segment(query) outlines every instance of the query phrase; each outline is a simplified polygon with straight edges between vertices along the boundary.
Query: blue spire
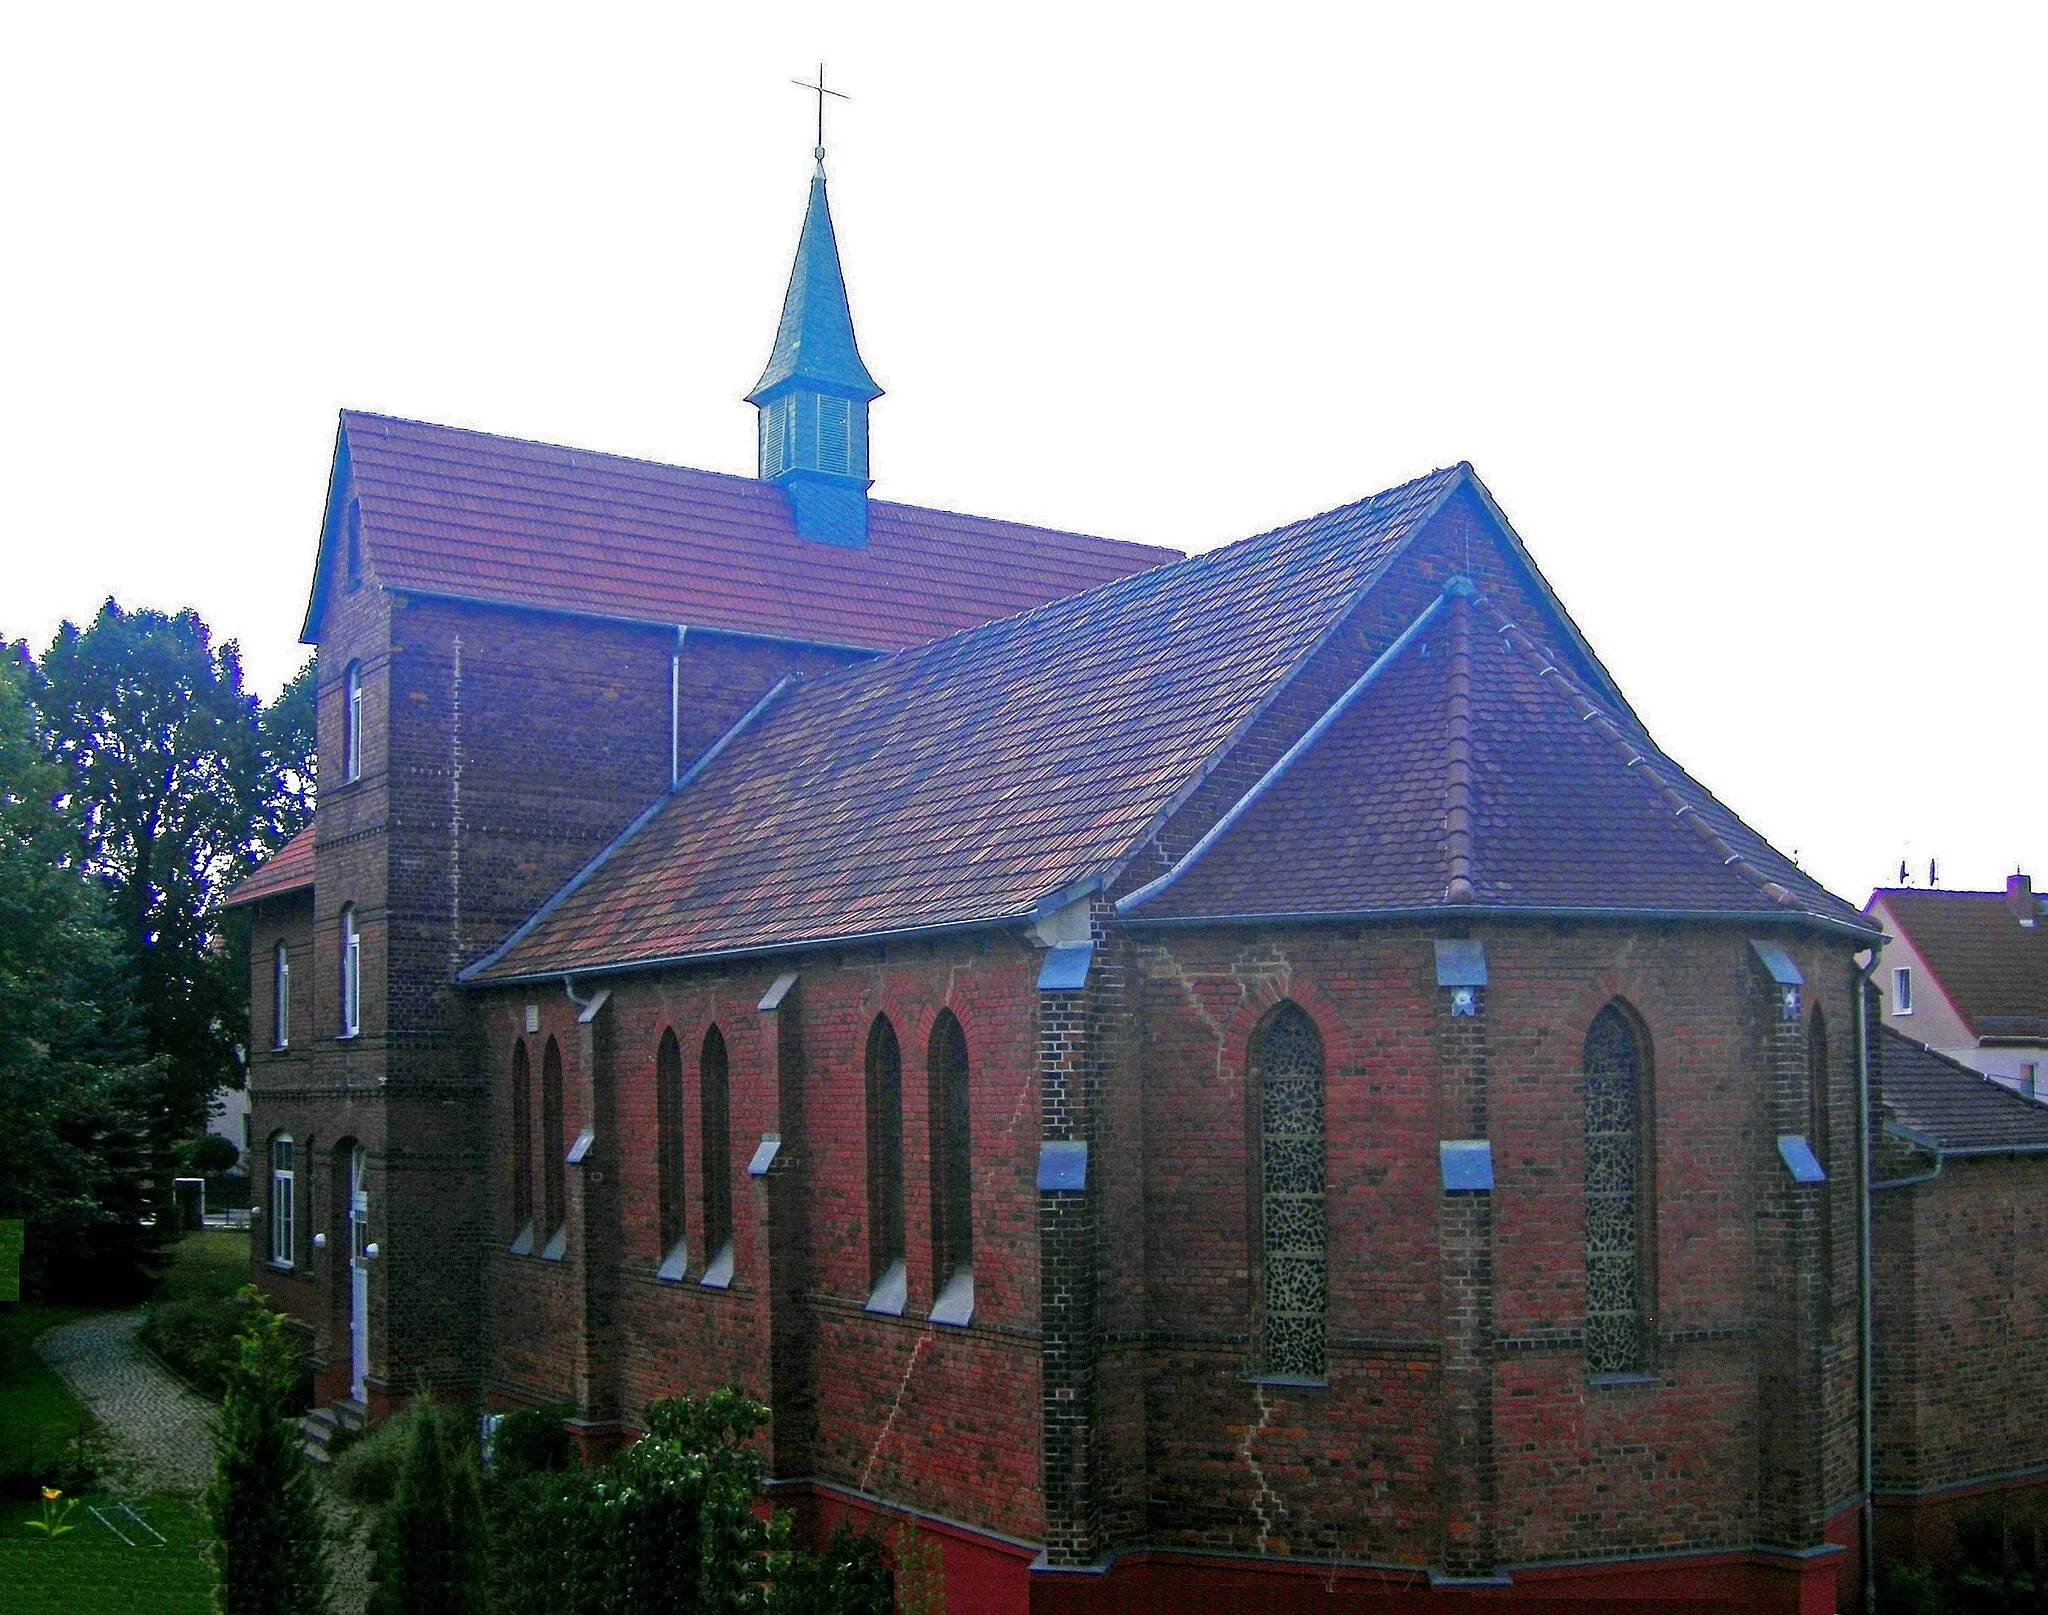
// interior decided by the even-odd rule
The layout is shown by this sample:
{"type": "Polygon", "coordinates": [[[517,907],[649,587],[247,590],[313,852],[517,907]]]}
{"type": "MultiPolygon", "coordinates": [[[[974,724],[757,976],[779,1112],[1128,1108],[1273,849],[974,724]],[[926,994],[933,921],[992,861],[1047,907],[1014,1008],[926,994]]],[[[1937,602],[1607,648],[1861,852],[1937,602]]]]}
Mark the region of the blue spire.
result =
{"type": "Polygon", "coordinates": [[[867,402],[882,395],[858,352],[827,196],[822,161],[811,179],[807,211],[773,349],[763,374],[747,401],[761,406],[772,392],[793,381],[867,402]]]}
{"type": "Polygon", "coordinates": [[[762,377],[747,399],[759,409],[759,476],[787,491],[796,532],[805,539],[851,547],[866,546],[869,486],[868,405],[882,394],[859,355],[828,205],[821,149],[806,215],[772,353],[762,377]]]}

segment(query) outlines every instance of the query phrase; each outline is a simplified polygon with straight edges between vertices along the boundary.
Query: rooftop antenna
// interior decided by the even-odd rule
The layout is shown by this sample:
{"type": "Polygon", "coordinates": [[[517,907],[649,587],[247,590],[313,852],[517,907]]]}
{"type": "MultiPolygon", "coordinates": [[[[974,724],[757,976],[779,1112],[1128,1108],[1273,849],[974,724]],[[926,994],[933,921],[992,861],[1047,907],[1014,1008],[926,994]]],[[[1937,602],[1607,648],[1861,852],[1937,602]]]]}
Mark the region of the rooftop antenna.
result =
{"type": "Polygon", "coordinates": [[[829,88],[826,83],[825,64],[821,61],[818,65],[816,82],[792,79],[791,83],[814,93],[817,99],[816,143],[813,156],[819,169],[822,174],[825,155],[824,118],[826,97],[851,100],[845,93],[829,88]]]}

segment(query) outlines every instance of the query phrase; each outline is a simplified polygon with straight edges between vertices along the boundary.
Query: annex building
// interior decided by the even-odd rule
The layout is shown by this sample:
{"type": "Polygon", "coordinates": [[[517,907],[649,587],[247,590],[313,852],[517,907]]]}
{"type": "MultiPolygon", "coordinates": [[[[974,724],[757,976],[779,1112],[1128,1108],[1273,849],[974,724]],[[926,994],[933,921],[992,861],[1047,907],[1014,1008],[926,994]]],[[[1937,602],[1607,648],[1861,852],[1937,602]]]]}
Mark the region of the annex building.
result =
{"type": "Polygon", "coordinates": [[[1822,1611],[1852,1606],[1862,1481],[1860,997],[1880,926],[1813,883],[1658,749],[1469,465],[1194,556],[873,500],[868,420],[878,390],[857,350],[820,168],[757,406],[759,476],[725,476],[357,413],[343,414],[303,636],[319,650],[320,799],[315,824],[236,892],[253,936],[253,1136],[272,1190],[254,1239],[259,1281],[314,1331],[321,1398],[378,1413],[421,1388],[496,1405],[566,1401],[589,1451],[628,1440],[649,1398],[739,1384],[774,1408],[768,1459],[784,1498],[812,1518],[917,1516],[942,1543],[953,1609],[1450,1608],[1520,1601],[1822,1611]]]}

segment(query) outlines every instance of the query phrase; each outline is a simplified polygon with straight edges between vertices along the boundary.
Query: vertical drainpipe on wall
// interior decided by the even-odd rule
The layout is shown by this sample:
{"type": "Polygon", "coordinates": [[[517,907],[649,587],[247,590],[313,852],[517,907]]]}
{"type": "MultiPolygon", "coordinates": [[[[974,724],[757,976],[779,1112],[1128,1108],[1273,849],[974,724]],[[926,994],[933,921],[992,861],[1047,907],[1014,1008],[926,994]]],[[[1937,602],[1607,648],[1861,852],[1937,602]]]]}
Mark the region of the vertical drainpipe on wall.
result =
{"type": "Polygon", "coordinates": [[[1857,1043],[1857,1068],[1859,1183],[1859,1383],[1860,1553],[1864,1611],[1869,1615],[1876,1611],[1874,1481],[1874,1352],[1873,1348],[1872,1167],[1870,1048],[1867,986],[1881,959],[1879,945],[1871,944],[1869,964],[1856,967],[1852,975],[1857,1043]]]}
{"type": "Polygon", "coordinates": [[[670,789],[674,790],[680,777],[680,665],[688,626],[679,623],[676,627],[676,642],[671,661],[671,756],[670,789]]]}

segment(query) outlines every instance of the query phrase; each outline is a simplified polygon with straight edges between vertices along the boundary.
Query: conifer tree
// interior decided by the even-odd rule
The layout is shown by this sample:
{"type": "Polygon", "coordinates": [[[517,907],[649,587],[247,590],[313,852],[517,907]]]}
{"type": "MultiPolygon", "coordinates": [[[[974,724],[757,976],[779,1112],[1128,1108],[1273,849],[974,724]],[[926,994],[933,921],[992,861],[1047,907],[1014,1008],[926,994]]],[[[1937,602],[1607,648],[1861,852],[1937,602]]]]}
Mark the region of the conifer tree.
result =
{"type": "Polygon", "coordinates": [[[458,1437],[448,1416],[429,1404],[419,1408],[393,1499],[379,1522],[368,1615],[480,1615],[484,1608],[483,1555],[484,1524],[474,1468],[465,1450],[454,1450],[458,1437]]]}
{"type": "Polygon", "coordinates": [[[291,1409],[299,1378],[300,1353],[284,1317],[264,1306],[253,1285],[241,1292],[250,1311],[230,1363],[216,1441],[216,1469],[204,1500],[215,1540],[212,1552],[218,1576],[216,1606],[222,1615],[318,1615],[327,1608],[329,1583],[325,1529],[300,1427],[291,1409]]]}

